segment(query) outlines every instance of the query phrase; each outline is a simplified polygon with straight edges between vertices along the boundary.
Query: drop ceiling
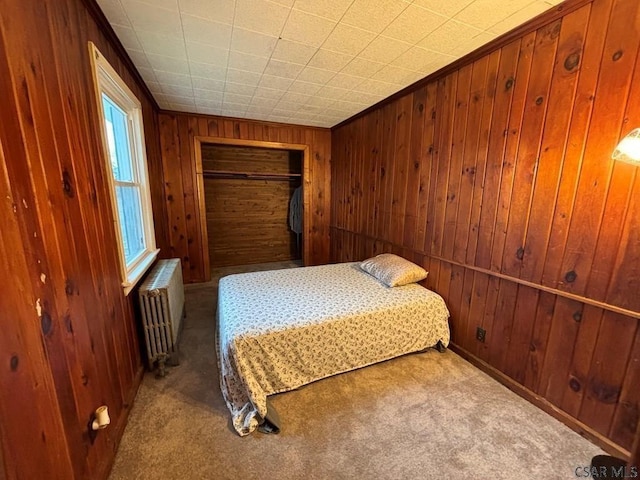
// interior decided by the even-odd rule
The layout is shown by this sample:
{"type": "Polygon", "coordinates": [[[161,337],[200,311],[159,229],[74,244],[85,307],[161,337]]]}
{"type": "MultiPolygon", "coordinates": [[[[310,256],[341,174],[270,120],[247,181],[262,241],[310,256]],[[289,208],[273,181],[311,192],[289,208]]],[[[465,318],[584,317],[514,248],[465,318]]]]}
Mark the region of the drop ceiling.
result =
{"type": "Polygon", "coordinates": [[[325,127],[331,127],[457,59],[561,2],[557,0],[150,0],[97,0],[100,6],[159,105],[162,109],[325,127]]]}

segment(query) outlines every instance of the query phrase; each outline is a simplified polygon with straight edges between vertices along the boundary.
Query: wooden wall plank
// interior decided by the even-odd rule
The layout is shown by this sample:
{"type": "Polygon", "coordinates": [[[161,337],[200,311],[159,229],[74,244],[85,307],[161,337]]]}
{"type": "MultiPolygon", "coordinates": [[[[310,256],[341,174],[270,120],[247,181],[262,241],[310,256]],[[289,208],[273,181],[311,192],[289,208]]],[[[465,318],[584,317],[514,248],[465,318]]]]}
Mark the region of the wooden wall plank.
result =
{"type": "MultiPolygon", "coordinates": [[[[12,313],[11,319],[0,314],[7,365],[12,365],[0,396],[0,415],[3,419],[0,435],[7,478],[106,478],[125,425],[130,404],[141,379],[142,368],[132,298],[124,296],[107,178],[109,165],[103,155],[98,108],[87,45],[92,41],[141,101],[155,221],[162,217],[162,165],[159,158],[159,140],[155,104],[128,60],[119,56],[123,48],[113,44],[110,32],[102,31],[97,6],[78,0],[63,2],[8,2],[0,11],[0,90],[3,102],[0,136],[4,204],[2,236],[2,256],[10,258],[10,285],[4,290],[9,296],[0,309],[12,313]],[[94,409],[107,403],[113,423],[112,428],[91,438],[87,427],[94,409]]],[[[161,223],[155,226],[159,246],[165,248],[167,231],[161,223]]]]}
{"type": "Polygon", "coordinates": [[[612,162],[609,157],[617,141],[640,121],[639,4],[632,0],[593,0],[568,9],[563,15],[550,15],[497,49],[468,57],[465,61],[333,130],[333,194],[354,187],[352,175],[363,181],[362,169],[379,169],[378,181],[363,199],[350,195],[348,209],[336,208],[331,223],[333,258],[341,261],[374,251],[395,251],[425,266],[430,272],[425,284],[443,296],[451,312],[452,337],[457,349],[479,360],[550,409],[562,413],[561,417],[617,453],[631,450],[640,404],[628,378],[637,379],[637,332],[640,315],[640,240],[639,212],[640,179],[636,167],[612,162]],[[364,163],[372,140],[359,140],[358,129],[369,128],[374,117],[382,129],[375,146],[382,153],[378,168],[364,163]],[[404,112],[411,101],[413,105],[409,164],[404,150],[405,128],[398,123],[397,112],[404,112]],[[415,104],[421,104],[426,89],[426,104],[433,114],[422,117],[415,104]],[[474,338],[477,326],[488,332],[484,344],[474,338]],[[399,190],[407,181],[404,207],[398,208],[399,190]],[[364,213],[368,223],[363,230],[361,220],[364,213]],[[421,147],[423,155],[412,154],[421,147]]]}

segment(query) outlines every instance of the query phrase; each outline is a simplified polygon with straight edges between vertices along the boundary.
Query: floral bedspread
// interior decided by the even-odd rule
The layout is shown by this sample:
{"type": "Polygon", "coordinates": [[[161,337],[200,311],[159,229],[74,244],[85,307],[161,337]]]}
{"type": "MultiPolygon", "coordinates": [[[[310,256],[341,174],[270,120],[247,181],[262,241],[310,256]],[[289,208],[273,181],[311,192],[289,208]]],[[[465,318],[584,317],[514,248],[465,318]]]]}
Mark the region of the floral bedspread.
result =
{"type": "Polygon", "coordinates": [[[449,344],[448,309],[439,295],[416,284],[389,288],[359,268],[356,262],[225,276],[219,282],[217,349],[222,393],[233,418],[234,429],[242,436],[252,432],[267,412],[266,399],[268,395],[291,390],[320,379],[430,347],[441,341],[445,346],[449,344]]]}

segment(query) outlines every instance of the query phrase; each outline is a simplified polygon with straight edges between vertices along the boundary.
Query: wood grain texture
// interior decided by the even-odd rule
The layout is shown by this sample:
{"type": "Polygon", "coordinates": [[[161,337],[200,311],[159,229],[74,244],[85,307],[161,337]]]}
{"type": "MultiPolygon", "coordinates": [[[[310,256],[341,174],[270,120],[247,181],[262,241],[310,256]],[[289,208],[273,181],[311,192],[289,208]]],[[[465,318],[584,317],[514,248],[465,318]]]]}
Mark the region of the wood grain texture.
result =
{"type": "Polygon", "coordinates": [[[198,180],[196,149],[196,138],[202,138],[205,143],[215,143],[215,139],[236,141],[250,145],[254,142],[271,142],[298,145],[308,149],[308,159],[304,162],[303,179],[305,206],[304,233],[306,253],[305,262],[309,265],[327,263],[329,256],[329,238],[331,159],[331,131],[324,129],[211,116],[195,115],[172,112],[160,112],[159,117],[166,215],[164,222],[169,226],[164,242],[168,247],[161,255],[181,258],[185,283],[206,281],[208,270],[206,264],[209,253],[203,230],[206,226],[204,205],[190,199],[197,194],[198,180]]]}
{"type": "Polygon", "coordinates": [[[451,312],[452,339],[456,345],[560,411],[576,425],[586,425],[605,447],[628,453],[632,446],[640,411],[638,388],[638,334],[640,271],[639,203],[640,181],[636,167],[611,161],[611,153],[621,137],[640,123],[640,4],[633,0],[594,0],[536,20],[536,29],[525,31],[481,55],[473,54],[450,69],[333,129],[333,197],[347,200],[335,205],[331,226],[331,261],[357,260],[381,251],[400,252],[431,270],[426,284],[445,297],[451,312]],[[373,124],[382,125],[381,134],[372,139],[360,133],[373,124]],[[484,344],[475,339],[477,325],[488,331],[484,344]],[[368,184],[366,199],[352,194],[368,184]],[[367,153],[381,151],[379,161],[367,153]]]}
{"type": "MultiPolygon", "coordinates": [[[[162,178],[155,107],[147,92],[94,19],[83,0],[66,1],[4,2],[0,14],[0,95],[3,100],[0,125],[0,174],[2,234],[1,262],[9,268],[0,281],[4,292],[0,307],[1,351],[0,437],[6,478],[106,478],[143,372],[131,298],[125,298],[121,284],[117,246],[106,177],[108,162],[103,156],[98,113],[87,42],[92,40],[142,102],[150,178],[162,178]],[[108,404],[113,426],[94,436],[87,427],[95,408],[108,404]]],[[[158,181],[152,184],[156,220],[163,215],[162,183],[158,181]]],[[[163,224],[156,224],[159,238],[164,236],[163,224]]]]}

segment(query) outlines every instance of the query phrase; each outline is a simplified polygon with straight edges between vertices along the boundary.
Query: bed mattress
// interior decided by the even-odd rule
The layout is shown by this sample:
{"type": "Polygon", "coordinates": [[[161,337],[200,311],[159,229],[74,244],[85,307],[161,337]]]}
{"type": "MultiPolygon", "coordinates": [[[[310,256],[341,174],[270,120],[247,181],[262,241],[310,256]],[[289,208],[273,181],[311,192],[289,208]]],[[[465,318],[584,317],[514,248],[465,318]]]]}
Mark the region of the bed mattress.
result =
{"type": "Polygon", "coordinates": [[[448,311],[443,299],[437,294],[417,284],[389,288],[359,268],[357,262],[232,275],[221,278],[219,283],[217,344],[221,389],[233,419],[233,426],[240,435],[246,435],[255,429],[267,412],[267,396],[290,390],[326,377],[434,346],[440,341],[446,346],[449,342],[448,311]]]}

